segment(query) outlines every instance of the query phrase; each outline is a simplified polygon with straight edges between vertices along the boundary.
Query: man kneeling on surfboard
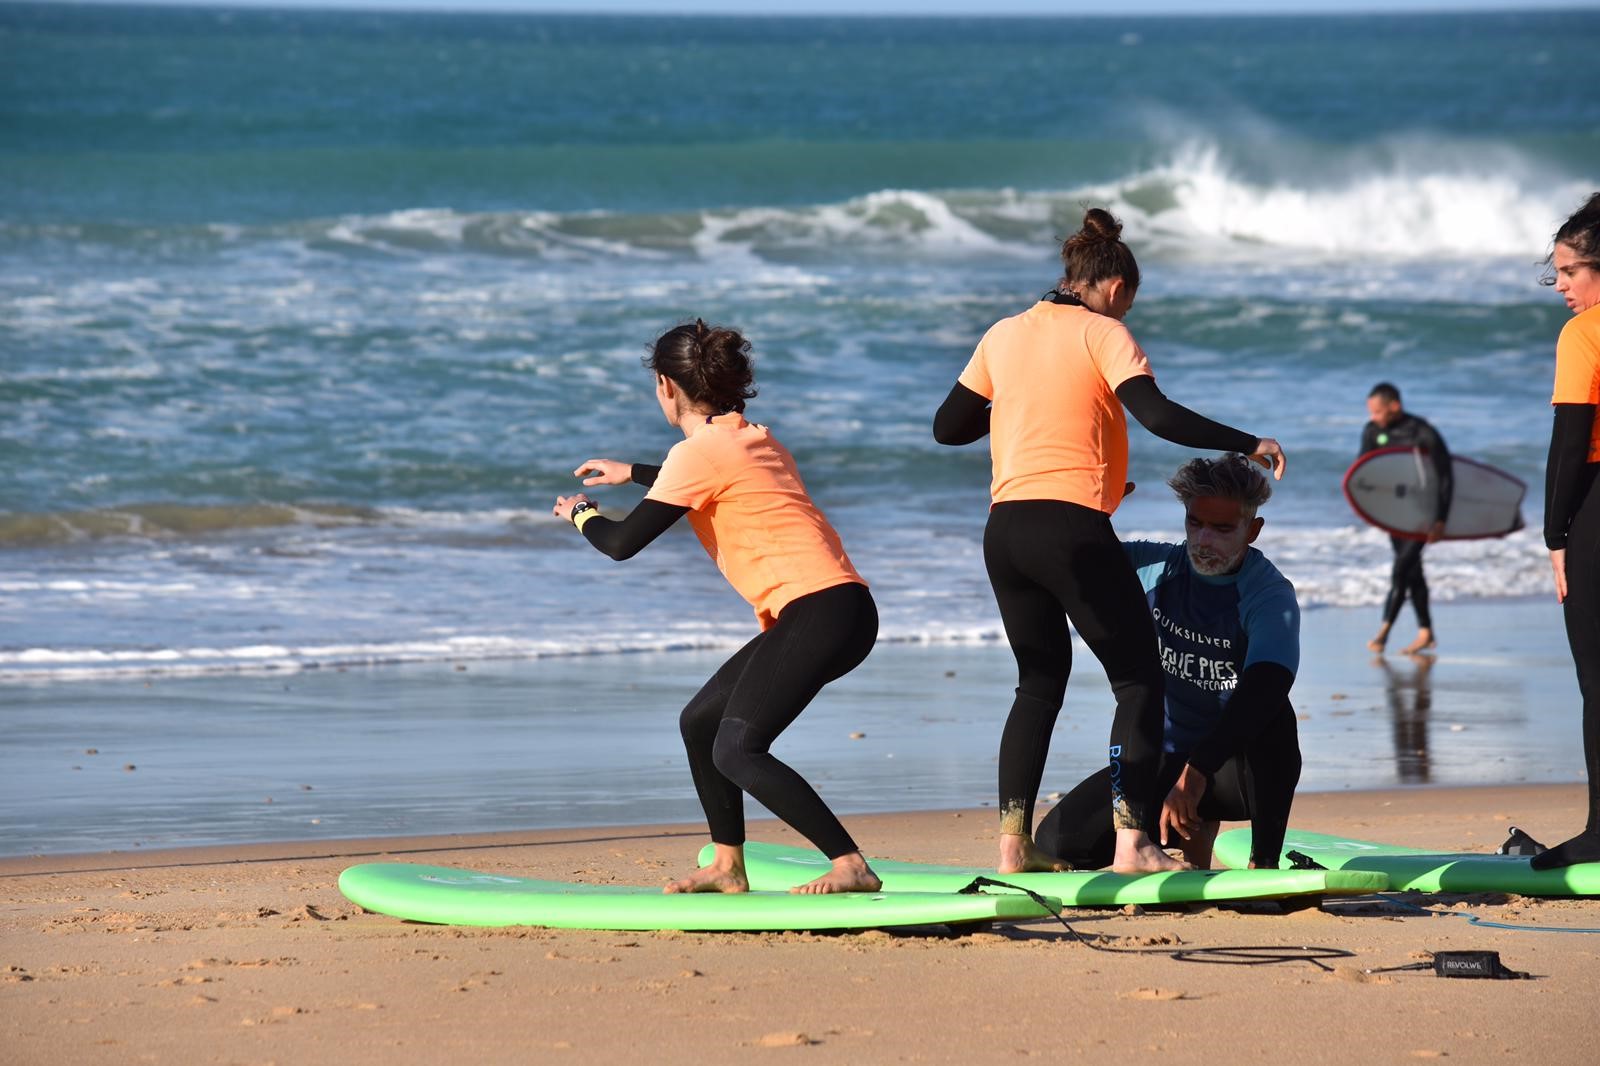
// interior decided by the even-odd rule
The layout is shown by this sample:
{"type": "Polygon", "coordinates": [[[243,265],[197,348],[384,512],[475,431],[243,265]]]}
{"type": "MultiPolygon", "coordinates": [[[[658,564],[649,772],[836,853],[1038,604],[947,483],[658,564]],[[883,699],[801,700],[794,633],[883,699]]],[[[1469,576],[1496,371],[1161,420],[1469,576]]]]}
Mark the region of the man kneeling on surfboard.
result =
{"type": "MultiPolygon", "coordinates": [[[[1264,524],[1256,511],[1271,495],[1270,481],[1244,456],[1229,455],[1216,460],[1197,458],[1184,465],[1168,483],[1185,507],[1185,543],[1123,542],[1143,586],[1155,620],[1165,678],[1165,712],[1161,782],[1169,791],[1159,819],[1161,845],[1180,846],[1186,860],[1201,869],[1210,867],[1212,846],[1221,820],[1251,821],[1253,829],[1252,868],[1276,868],[1301,767],[1295,715],[1288,698],[1299,660],[1299,613],[1293,585],[1252,545],[1264,524]]],[[[1080,868],[1100,868],[1112,862],[1115,841],[1110,816],[1112,784],[1108,767],[1082,782],[1044,817],[1035,835],[1039,848],[1080,868]]]]}

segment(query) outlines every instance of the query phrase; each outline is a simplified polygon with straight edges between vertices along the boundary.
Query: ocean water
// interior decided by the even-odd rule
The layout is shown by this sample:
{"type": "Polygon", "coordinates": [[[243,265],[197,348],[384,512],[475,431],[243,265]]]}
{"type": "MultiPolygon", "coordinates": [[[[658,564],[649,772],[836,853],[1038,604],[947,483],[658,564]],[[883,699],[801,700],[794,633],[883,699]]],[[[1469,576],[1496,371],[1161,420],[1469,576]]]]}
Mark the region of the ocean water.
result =
{"type": "MultiPolygon", "coordinates": [[[[0,686],[327,667],[726,648],[754,632],[750,616],[683,529],[624,566],[603,559],[548,513],[585,457],[657,460],[673,442],[638,360],[658,331],[696,315],[745,330],[756,348],[761,393],[750,414],[776,429],[878,595],[887,640],[919,642],[994,638],[1000,630],[981,563],[988,453],[934,445],[929,420],[984,329],[1051,287],[1057,242],[1094,202],[1121,216],[1147,279],[1129,319],[1169,395],[1214,417],[1283,441],[1291,460],[1260,544],[1296,583],[1305,607],[1376,604],[1385,588],[1388,541],[1358,523],[1339,495],[1373,381],[1391,379],[1457,450],[1526,479],[1528,530],[1503,540],[1431,548],[1427,564],[1438,601],[1544,595],[1549,577],[1538,529],[1554,340],[1567,312],[1537,281],[1553,229],[1600,180],[1600,101],[1585,76],[1600,45],[1600,12],[1261,19],[693,19],[278,12],[0,4],[0,686]]],[[[1180,518],[1160,483],[1186,453],[1134,428],[1132,476],[1141,486],[1116,518],[1124,534],[1176,537],[1180,518]]],[[[639,491],[608,489],[602,504],[624,510],[639,491]]]]}

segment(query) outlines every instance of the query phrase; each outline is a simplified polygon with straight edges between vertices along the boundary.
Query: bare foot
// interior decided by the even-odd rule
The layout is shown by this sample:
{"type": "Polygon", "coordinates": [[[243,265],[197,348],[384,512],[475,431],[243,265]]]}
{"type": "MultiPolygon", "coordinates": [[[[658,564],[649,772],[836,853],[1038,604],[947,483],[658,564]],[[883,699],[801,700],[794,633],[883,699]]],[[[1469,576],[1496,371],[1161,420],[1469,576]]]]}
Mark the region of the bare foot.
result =
{"type": "Polygon", "coordinates": [[[833,865],[831,871],[808,883],[790,889],[791,894],[825,894],[847,892],[876,892],[882,889],[882,882],[871,869],[859,851],[832,860],[833,865]]]}
{"type": "Polygon", "coordinates": [[[1055,872],[1073,869],[1071,864],[1040,850],[1029,835],[1010,833],[1000,833],[1000,855],[996,870],[1002,874],[1026,872],[1055,872]]]}
{"type": "Polygon", "coordinates": [[[1134,829],[1118,829],[1113,863],[1111,868],[1114,872],[1131,874],[1191,870],[1190,865],[1172,857],[1158,847],[1144,831],[1134,829]]]}
{"type": "Polygon", "coordinates": [[[715,852],[712,862],[686,877],[669,883],[662,890],[667,894],[694,893],[702,892],[741,893],[750,891],[744,865],[742,847],[714,844],[715,852]]]}
{"type": "Polygon", "coordinates": [[[1385,649],[1390,627],[1389,623],[1384,623],[1373,638],[1367,642],[1366,646],[1369,651],[1382,655],[1385,649]]]}
{"type": "Polygon", "coordinates": [[[1417,656],[1424,652],[1431,651],[1436,648],[1436,641],[1430,628],[1422,628],[1413,642],[1403,649],[1403,654],[1410,656],[1417,656]]]}

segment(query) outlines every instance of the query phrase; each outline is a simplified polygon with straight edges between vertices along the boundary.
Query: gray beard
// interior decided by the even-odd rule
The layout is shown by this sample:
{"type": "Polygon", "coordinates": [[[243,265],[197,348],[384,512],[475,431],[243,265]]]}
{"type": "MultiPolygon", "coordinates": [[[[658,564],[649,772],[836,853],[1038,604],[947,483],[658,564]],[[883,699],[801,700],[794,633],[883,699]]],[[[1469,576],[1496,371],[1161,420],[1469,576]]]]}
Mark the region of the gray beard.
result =
{"type": "Polygon", "coordinates": [[[1193,547],[1186,544],[1186,549],[1191,565],[1195,571],[1203,576],[1221,576],[1235,571],[1242,563],[1245,551],[1241,550],[1233,559],[1225,559],[1207,552],[1207,559],[1204,563],[1196,555],[1193,547]]]}

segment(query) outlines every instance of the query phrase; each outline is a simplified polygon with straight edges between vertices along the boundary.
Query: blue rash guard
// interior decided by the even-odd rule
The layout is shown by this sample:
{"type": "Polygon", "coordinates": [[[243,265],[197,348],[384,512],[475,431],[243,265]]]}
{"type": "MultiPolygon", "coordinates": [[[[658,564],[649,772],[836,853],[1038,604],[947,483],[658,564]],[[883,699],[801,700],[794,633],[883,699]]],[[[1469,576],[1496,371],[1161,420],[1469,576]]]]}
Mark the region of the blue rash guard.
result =
{"type": "MultiPolygon", "coordinates": [[[[1194,571],[1185,545],[1134,540],[1123,545],[1144,589],[1156,623],[1160,655],[1166,679],[1164,751],[1196,754],[1190,761],[1210,769],[1236,752],[1229,750],[1205,751],[1208,740],[1219,741],[1218,729],[1242,673],[1258,663],[1273,663],[1295,674],[1299,659],[1299,611],[1293,586],[1257,549],[1249,548],[1238,572],[1210,577],[1194,571]]],[[[1269,708],[1249,708],[1252,718],[1269,708]]]]}

